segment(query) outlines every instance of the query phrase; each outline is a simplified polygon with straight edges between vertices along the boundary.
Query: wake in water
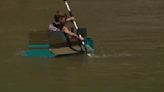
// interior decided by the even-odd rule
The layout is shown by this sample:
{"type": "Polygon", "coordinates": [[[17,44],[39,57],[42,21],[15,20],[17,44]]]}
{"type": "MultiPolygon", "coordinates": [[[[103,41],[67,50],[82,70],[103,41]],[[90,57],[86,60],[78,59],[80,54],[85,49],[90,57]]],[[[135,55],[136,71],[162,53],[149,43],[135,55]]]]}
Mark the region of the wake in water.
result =
{"type": "Polygon", "coordinates": [[[164,53],[163,52],[159,52],[157,53],[119,53],[105,54],[98,54],[100,55],[96,54],[88,54],[89,57],[92,58],[100,59],[111,58],[109,57],[113,58],[126,57],[135,57],[133,56],[138,57],[140,57],[151,56],[149,57],[154,56],[160,56],[164,55],[164,53]]]}
{"type": "Polygon", "coordinates": [[[103,58],[116,57],[114,58],[121,57],[127,57],[134,56],[134,54],[126,53],[124,53],[120,54],[122,53],[114,54],[98,54],[100,55],[96,54],[90,54],[92,53],[88,54],[87,55],[91,58],[103,58]]]}

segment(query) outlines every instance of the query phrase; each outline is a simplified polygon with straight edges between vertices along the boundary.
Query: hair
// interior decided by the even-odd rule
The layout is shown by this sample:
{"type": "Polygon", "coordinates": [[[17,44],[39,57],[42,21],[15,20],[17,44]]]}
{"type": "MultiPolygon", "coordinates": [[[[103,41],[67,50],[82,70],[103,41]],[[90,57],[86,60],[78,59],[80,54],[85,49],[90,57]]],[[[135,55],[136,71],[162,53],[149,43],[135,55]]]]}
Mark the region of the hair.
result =
{"type": "Polygon", "coordinates": [[[61,18],[67,18],[67,17],[66,13],[63,13],[58,10],[58,12],[57,10],[54,16],[54,20],[57,22],[59,22],[61,18]]]}

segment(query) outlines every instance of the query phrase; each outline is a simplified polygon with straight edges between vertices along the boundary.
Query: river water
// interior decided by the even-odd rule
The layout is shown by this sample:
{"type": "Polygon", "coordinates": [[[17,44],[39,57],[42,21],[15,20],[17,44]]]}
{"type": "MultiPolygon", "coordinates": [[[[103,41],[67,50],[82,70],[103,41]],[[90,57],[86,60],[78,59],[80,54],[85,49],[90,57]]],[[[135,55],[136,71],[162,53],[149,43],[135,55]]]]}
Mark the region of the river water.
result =
{"type": "Polygon", "coordinates": [[[88,31],[88,35],[94,39],[96,51],[95,54],[89,57],[86,55],[76,55],[52,59],[44,58],[29,58],[21,56],[22,52],[27,49],[29,32],[36,31],[47,30],[48,24],[51,23],[53,15],[57,9],[67,11],[62,0],[1,0],[0,3],[0,53],[0,91],[3,92],[164,92],[164,78],[164,31],[164,0],[71,0],[70,3],[74,14],[79,25],[87,27],[88,31]]]}

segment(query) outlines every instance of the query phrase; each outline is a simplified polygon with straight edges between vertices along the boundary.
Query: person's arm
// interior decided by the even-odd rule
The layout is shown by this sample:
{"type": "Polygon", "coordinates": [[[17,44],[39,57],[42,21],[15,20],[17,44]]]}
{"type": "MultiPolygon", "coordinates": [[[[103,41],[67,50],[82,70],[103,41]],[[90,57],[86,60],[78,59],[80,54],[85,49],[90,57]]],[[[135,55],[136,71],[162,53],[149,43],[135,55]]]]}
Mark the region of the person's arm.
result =
{"type": "Polygon", "coordinates": [[[69,35],[74,37],[78,38],[78,37],[75,33],[71,32],[68,28],[64,26],[63,29],[64,32],[69,35]]]}
{"type": "Polygon", "coordinates": [[[83,40],[85,39],[83,38],[79,38],[78,35],[70,31],[69,30],[68,28],[64,26],[63,29],[64,32],[69,35],[78,39],[83,40]]]}

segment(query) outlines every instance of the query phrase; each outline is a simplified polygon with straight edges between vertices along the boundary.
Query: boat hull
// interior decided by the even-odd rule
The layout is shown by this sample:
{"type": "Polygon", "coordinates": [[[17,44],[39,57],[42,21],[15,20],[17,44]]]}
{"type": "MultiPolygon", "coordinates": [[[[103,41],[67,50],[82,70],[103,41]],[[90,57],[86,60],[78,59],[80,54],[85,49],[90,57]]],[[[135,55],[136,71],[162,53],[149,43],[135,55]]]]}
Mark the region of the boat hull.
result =
{"type": "MultiPolygon", "coordinates": [[[[71,47],[73,48],[68,47],[54,48],[50,48],[50,45],[48,44],[30,44],[29,47],[31,49],[26,50],[23,54],[23,56],[30,57],[37,57],[50,58],[54,58],[56,57],[69,55],[80,54],[85,53],[81,51],[81,47],[79,45],[75,45],[71,47]]],[[[85,42],[86,42],[85,46],[87,47],[87,53],[93,53],[95,52],[94,43],[92,39],[90,38],[86,38],[85,42]]]]}

